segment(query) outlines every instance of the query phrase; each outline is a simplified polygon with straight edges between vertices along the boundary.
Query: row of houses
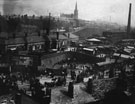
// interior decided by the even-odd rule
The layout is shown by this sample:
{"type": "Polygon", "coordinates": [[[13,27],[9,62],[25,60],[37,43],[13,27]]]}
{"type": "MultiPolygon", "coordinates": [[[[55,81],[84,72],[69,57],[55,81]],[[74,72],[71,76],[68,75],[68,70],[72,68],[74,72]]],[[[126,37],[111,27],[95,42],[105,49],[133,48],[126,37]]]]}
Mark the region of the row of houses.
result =
{"type": "Polygon", "coordinates": [[[63,47],[67,47],[69,45],[70,41],[78,41],[78,36],[75,35],[70,33],[64,33],[64,30],[63,32],[59,31],[54,31],[50,32],[49,36],[48,34],[47,36],[45,31],[41,31],[35,32],[37,31],[29,33],[25,32],[9,33],[3,33],[5,32],[0,33],[0,38],[1,42],[0,40],[1,51],[9,50],[13,51],[15,50],[22,51],[26,50],[31,52],[35,51],[37,52],[41,52],[47,50],[47,48],[50,49],[57,49],[63,47]]]}

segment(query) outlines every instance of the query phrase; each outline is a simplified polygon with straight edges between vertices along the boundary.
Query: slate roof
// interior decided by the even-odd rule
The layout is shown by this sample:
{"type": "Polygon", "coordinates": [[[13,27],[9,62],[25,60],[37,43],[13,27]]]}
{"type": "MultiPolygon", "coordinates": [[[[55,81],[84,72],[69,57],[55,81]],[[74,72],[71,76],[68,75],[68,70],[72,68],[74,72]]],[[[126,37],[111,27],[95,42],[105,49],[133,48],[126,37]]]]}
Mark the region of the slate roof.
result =
{"type": "Polygon", "coordinates": [[[17,38],[13,39],[15,38],[11,38],[7,40],[6,39],[5,44],[8,45],[20,44],[24,44],[25,42],[23,38],[17,38]]]}

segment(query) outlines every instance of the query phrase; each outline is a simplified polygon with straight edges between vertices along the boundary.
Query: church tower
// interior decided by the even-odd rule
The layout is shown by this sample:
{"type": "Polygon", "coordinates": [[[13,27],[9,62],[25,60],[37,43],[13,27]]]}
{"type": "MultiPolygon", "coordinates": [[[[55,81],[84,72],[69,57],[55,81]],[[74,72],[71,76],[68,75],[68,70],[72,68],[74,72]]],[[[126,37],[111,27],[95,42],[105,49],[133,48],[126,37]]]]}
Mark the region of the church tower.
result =
{"type": "Polygon", "coordinates": [[[78,12],[77,5],[77,1],[76,3],[74,13],[74,19],[76,19],[77,21],[78,17],[78,12]]]}

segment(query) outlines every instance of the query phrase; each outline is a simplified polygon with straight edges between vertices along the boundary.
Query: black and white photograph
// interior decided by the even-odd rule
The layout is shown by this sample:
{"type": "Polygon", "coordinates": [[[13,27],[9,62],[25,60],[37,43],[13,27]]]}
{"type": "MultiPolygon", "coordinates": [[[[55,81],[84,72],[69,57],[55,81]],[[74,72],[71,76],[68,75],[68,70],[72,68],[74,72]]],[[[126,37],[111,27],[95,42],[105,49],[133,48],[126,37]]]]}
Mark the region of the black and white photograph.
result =
{"type": "Polygon", "coordinates": [[[135,0],[0,0],[0,104],[135,104],[135,0]]]}

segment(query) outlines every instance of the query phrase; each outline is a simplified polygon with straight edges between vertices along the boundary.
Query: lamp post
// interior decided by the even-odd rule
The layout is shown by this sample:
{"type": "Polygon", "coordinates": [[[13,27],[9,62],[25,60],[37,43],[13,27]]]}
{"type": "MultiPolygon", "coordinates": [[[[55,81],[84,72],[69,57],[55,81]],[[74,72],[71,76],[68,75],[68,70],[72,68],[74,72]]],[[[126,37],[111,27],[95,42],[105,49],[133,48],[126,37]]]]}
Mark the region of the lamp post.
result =
{"type": "Polygon", "coordinates": [[[57,50],[59,51],[60,46],[59,45],[59,30],[57,28],[56,35],[57,35],[56,40],[57,44],[56,45],[57,50]]]}
{"type": "Polygon", "coordinates": [[[56,35],[56,40],[57,42],[56,47],[59,52],[61,46],[60,45],[60,41],[59,37],[60,33],[65,32],[65,30],[61,30],[57,28],[56,33],[55,31],[56,35]]]}

